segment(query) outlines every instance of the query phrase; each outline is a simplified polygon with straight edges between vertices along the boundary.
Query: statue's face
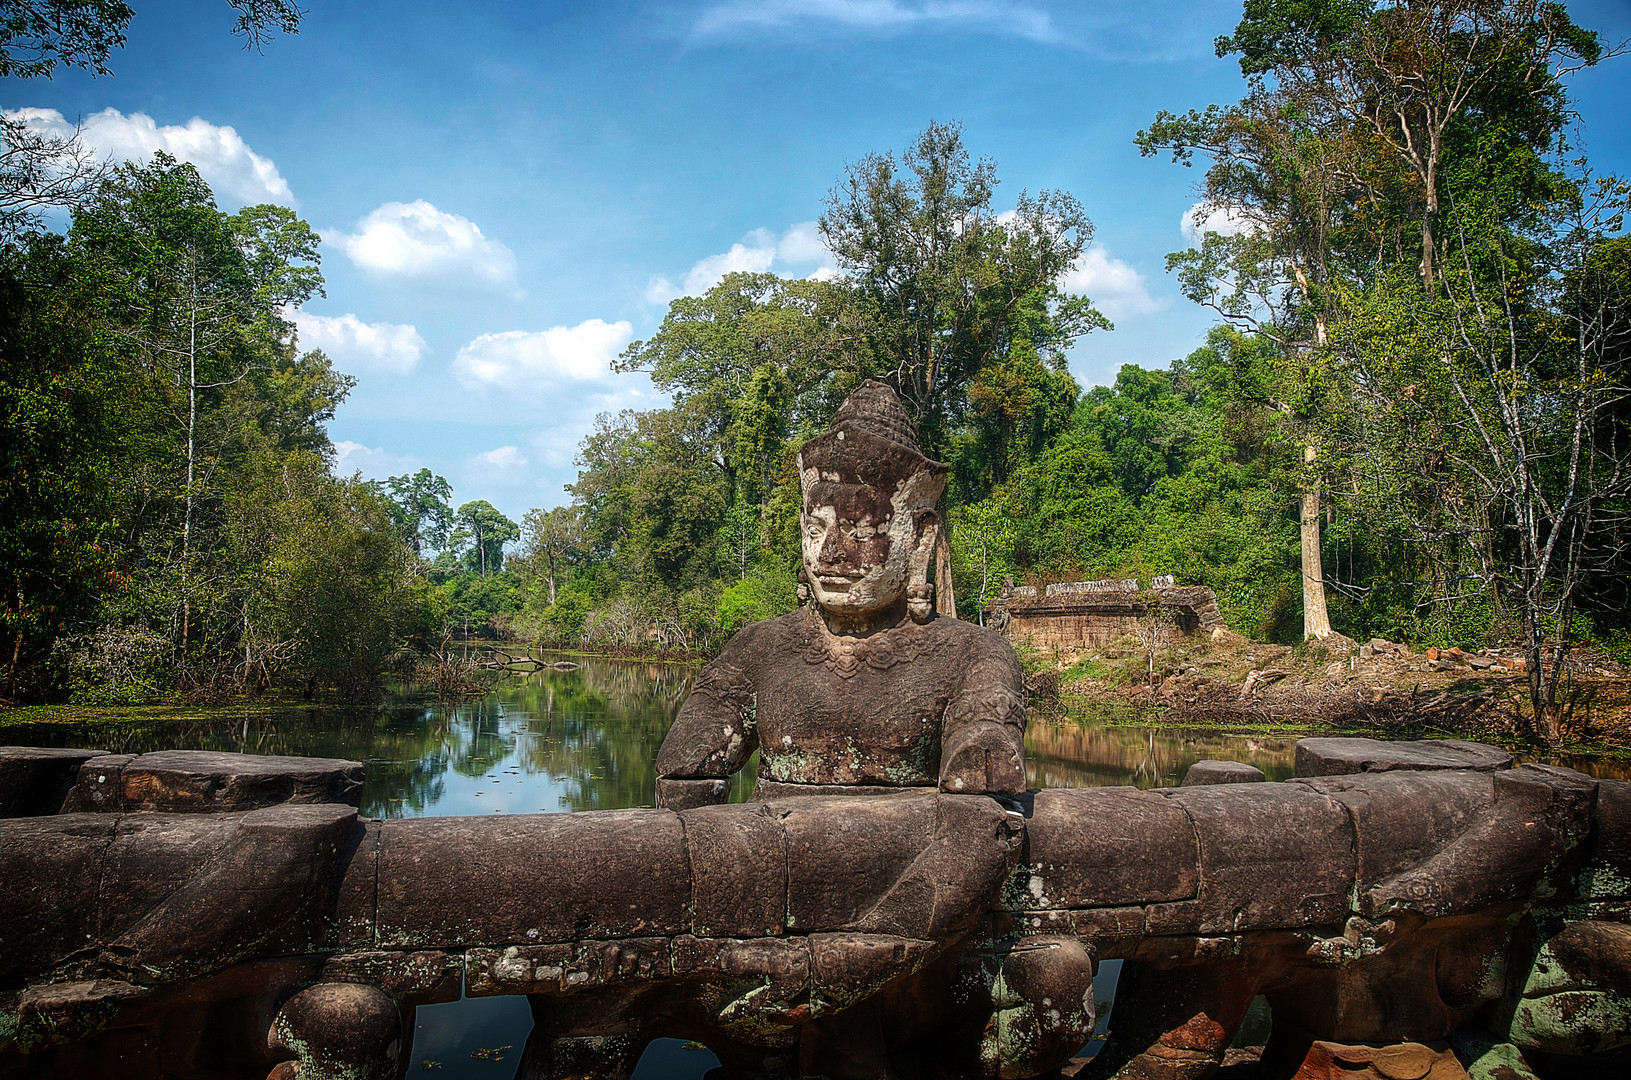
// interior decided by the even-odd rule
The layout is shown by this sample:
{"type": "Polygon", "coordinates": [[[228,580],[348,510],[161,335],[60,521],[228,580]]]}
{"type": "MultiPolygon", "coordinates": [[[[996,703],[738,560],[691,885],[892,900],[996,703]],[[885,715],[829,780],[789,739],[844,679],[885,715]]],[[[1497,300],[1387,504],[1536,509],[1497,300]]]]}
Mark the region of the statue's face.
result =
{"type": "Polygon", "coordinates": [[[821,483],[809,492],[802,517],[802,550],[804,566],[814,598],[822,608],[839,615],[862,616],[882,611],[904,600],[911,554],[916,528],[912,512],[897,512],[888,498],[868,485],[821,483]]]}

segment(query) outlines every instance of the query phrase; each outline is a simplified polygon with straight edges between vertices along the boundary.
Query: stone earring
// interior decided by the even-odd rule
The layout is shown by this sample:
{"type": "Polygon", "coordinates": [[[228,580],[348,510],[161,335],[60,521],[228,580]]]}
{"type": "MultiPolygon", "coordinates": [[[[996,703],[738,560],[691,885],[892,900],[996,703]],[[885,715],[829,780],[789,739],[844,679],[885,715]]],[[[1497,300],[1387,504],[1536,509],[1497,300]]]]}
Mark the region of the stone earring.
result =
{"type": "Polygon", "coordinates": [[[931,583],[914,583],[907,586],[908,608],[909,615],[915,623],[925,623],[933,617],[935,605],[935,586],[931,583]]]}

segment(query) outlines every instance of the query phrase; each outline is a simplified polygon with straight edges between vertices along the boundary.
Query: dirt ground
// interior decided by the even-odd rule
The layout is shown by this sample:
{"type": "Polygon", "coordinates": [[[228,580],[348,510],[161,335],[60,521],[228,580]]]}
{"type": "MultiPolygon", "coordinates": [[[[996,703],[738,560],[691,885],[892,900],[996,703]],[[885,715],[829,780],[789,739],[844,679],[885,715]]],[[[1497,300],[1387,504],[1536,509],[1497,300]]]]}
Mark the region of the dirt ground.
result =
{"type": "MultiPolygon", "coordinates": [[[[1154,658],[1139,648],[1055,653],[1052,657],[1029,657],[1036,666],[1059,672],[1060,692],[1160,710],[1162,722],[1243,726],[1292,724],[1442,736],[1473,735],[1523,741],[1536,737],[1529,719],[1529,682],[1517,649],[1431,650],[1376,639],[1362,644],[1343,639],[1298,647],[1254,643],[1226,631],[1217,639],[1187,637],[1157,650],[1154,658]]],[[[1631,668],[1591,651],[1578,650],[1568,659],[1563,690],[1566,740],[1610,749],[1631,750],[1631,668]]]]}

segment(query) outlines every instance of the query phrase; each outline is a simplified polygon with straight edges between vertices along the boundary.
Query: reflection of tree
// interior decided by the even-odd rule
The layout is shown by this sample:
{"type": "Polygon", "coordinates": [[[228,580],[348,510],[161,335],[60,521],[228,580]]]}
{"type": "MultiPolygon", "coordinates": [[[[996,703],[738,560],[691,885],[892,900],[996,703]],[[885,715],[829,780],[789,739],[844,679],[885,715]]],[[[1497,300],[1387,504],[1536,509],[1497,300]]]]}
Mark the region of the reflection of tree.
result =
{"type": "Polygon", "coordinates": [[[683,666],[588,658],[574,671],[545,669],[506,689],[510,712],[531,718],[517,742],[517,760],[524,771],[546,773],[568,788],[561,800],[563,808],[574,810],[604,809],[651,804],[655,783],[655,755],[690,685],[691,670],[683,666]]]}
{"type": "Polygon", "coordinates": [[[1032,787],[1080,787],[1134,784],[1142,789],[1179,784],[1190,765],[1204,759],[1243,761],[1262,769],[1270,780],[1285,779],[1292,775],[1295,738],[1260,738],[1226,734],[1200,729],[1167,729],[1068,722],[1060,724],[1033,723],[1026,733],[1028,785],[1032,787]]]}

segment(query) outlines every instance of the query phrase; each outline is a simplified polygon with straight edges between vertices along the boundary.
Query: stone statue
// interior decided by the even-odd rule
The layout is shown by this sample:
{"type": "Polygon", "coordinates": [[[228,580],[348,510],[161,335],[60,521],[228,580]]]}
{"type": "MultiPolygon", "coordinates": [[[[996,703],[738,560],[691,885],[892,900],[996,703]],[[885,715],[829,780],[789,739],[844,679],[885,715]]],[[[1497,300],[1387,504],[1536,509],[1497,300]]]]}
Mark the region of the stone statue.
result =
{"type": "Polygon", "coordinates": [[[1012,649],[998,634],[952,618],[937,617],[928,572],[941,527],[935,506],[944,489],[947,467],[922,455],[910,420],[892,388],[869,379],[845,400],[828,431],[805,444],[799,455],[803,576],[813,603],[788,615],[744,628],[701,673],[658,755],[657,805],[676,810],[725,801],[730,779],[756,748],[761,752],[757,796],[771,798],[799,794],[876,794],[883,788],[938,786],[947,793],[1016,795],[1024,791],[1022,672],[1012,649]]]}

